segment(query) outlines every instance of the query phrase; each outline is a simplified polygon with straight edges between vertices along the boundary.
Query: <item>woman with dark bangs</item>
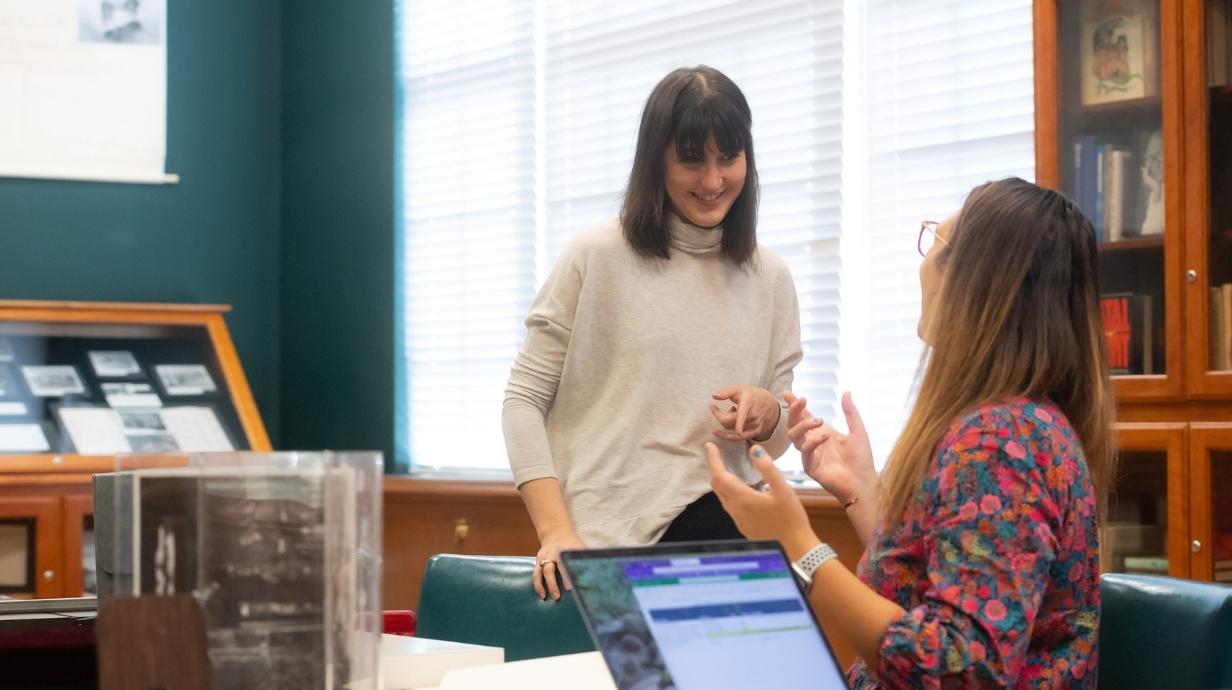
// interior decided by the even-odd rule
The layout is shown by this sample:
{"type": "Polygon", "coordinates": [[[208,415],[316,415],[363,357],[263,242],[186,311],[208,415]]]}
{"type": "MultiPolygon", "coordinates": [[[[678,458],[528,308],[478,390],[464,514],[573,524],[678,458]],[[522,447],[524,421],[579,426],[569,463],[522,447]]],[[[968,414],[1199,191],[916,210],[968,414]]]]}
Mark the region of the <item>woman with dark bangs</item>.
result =
{"type": "Polygon", "coordinates": [[[574,237],[531,306],[525,342],[513,366],[504,402],[503,427],[512,473],[540,538],[533,585],[540,597],[559,598],[556,557],[564,549],[743,537],[710,489],[703,441],[717,439],[720,454],[743,481],[754,485],[760,478],[741,456],[755,442],[776,458],[790,445],[784,404],[771,392],[788,391],[801,351],[797,297],[788,267],[756,241],[758,190],[748,103],[737,86],[721,72],[705,66],[672,71],[654,88],[643,111],[634,158],[620,217],[574,237]]]}

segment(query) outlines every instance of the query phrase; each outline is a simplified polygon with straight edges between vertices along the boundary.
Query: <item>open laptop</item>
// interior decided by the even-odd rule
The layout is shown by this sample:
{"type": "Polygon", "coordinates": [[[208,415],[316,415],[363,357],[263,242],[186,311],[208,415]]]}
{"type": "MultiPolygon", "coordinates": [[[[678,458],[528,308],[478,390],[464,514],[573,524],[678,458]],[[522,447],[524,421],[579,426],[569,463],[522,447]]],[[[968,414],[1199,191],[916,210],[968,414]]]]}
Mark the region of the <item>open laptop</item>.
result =
{"type": "Polygon", "coordinates": [[[648,547],[567,551],[560,554],[586,625],[620,690],[709,690],[763,688],[778,690],[846,689],[844,677],[778,542],[723,541],[655,545],[648,547]]]}

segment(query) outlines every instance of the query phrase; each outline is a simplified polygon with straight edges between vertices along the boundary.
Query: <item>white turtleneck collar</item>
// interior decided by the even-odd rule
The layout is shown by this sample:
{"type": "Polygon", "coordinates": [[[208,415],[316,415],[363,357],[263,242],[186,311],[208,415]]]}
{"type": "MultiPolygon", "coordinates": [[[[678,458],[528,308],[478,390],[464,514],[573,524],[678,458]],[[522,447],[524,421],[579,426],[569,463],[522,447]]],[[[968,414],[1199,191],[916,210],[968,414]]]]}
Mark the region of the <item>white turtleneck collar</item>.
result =
{"type": "Polygon", "coordinates": [[[711,228],[703,228],[692,224],[679,217],[676,213],[668,211],[668,223],[671,236],[671,247],[692,255],[707,255],[721,252],[723,233],[722,225],[711,228]]]}

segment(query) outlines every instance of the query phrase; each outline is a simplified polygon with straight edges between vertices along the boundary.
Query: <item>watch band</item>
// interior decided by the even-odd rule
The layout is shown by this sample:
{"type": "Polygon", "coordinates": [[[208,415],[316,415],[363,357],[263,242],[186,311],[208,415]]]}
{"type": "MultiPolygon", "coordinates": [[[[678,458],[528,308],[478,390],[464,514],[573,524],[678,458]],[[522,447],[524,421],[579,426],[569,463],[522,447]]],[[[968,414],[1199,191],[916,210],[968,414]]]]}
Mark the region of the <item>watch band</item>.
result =
{"type": "Polygon", "coordinates": [[[837,558],[836,552],[827,544],[823,542],[814,547],[798,560],[792,563],[792,569],[800,579],[806,592],[810,590],[813,582],[813,575],[818,568],[827,561],[837,558]]]}

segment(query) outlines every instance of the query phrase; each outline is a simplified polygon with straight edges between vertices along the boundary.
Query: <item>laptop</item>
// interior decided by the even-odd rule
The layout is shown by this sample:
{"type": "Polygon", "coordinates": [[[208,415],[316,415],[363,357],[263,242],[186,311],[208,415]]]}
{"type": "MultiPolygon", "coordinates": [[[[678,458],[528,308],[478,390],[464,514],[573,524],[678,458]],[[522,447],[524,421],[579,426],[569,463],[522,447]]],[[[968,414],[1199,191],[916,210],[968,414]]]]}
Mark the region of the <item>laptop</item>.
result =
{"type": "Polygon", "coordinates": [[[718,541],[664,544],[647,547],[562,551],[561,561],[572,582],[574,594],[589,632],[620,690],[708,690],[766,688],[777,690],[847,689],[840,668],[779,543],[766,541],[718,541]]]}

